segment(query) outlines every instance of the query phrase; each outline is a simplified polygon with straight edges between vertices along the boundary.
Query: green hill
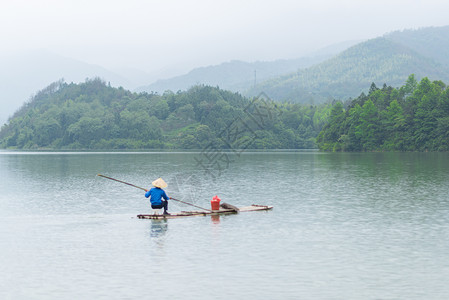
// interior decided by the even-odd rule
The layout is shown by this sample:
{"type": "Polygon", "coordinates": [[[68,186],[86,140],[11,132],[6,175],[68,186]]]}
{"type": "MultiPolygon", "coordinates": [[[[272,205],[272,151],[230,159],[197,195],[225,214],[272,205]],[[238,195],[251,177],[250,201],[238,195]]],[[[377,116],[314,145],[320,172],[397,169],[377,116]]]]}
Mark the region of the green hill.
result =
{"type": "Polygon", "coordinates": [[[442,27],[430,27],[417,30],[410,30],[398,31],[387,34],[385,38],[413,49],[417,52],[426,57],[431,58],[440,63],[449,66],[449,26],[442,27]]]}
{"type": "Polygon", "coordinates": [[[97,79],[80,84],[68,84],[62,81],[56,82],[41,91],[20,109],[0,131],[0,147],[12,149],[204,149],[208,148],[221,149],[252,148],[263,149],[286,148],[291,149],[315,147],[314,140],[330,112],[330,106],[314,107],[289,104],[276,104],[262,97],[251,99],[243,97],[239,94],[207,86],[196,86],[184,92],[175,93],[167,92],[162,95],[143,93],[133,93],[122,88],[114,88],[97,79]]]}
{"type": "Polygon", "coordinates": [[[441,81],[431,81],[426,77],[420,80],[419,85],[412,74],[405,84],[399,88],[388,87],[385,84],[381,90],[372,84],[368,95],[363,94],[354,100],[343,104],[339,101],[333,106],[329,121],[324,127],[317,138],[318,145],[321,150],[332,151],[449,151],[449,88],[441,81]]]}
{"type": "Polygon", "coordinates": [[[386,83],[393,86],[398,86],[404,83],[410,74],[414,74],[419,79],[426,77],[433,79],[449,80],[449,25],[448,27],[434,28],[397,32],[361,43],[346,50],[334,57],[324,62],[306,69],[263,82],[249,91],[248,95],[254,95],[263,91],[273,99],[305,103],[317,103],[333,99],[345,99],[358,96],[362,92],[366,92],[372,81],[379,85],[386,83]]]}

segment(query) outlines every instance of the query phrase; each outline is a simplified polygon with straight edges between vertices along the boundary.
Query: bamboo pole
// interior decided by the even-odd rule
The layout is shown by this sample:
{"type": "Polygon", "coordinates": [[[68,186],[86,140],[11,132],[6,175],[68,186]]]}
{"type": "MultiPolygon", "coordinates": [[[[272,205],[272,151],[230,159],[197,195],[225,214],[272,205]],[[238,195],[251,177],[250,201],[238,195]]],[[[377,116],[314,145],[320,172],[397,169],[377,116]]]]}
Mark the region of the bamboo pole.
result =
{"type": "MultiPolygon", "coordinates": [[[[123,181],[107,176],[101,174],[97,174],[97,176],[99,176],[108,179],[125,184],[142,190],[147,191],[148,191],[147,189],[143,188],[127,182],[123,181]]],[[[170,200],[172,200],[180,202],[197,208],[212,212],[212,210],[201,207],[188,202],[169,197],[170,200]]]]}

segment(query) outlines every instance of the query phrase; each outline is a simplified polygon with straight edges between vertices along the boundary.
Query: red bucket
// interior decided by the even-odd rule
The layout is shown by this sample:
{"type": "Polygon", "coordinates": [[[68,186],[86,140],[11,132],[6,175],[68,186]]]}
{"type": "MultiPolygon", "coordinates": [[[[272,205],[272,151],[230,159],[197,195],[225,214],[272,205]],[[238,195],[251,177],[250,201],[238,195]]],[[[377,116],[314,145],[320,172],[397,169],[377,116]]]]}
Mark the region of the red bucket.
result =
{"type": "Polygon", "coordinates": [[[221,200],[218,196],[214,196],[212,200],[211,201],[211,209],[214,210],[219,210],[220,208],[220,202],[221,200]]]}

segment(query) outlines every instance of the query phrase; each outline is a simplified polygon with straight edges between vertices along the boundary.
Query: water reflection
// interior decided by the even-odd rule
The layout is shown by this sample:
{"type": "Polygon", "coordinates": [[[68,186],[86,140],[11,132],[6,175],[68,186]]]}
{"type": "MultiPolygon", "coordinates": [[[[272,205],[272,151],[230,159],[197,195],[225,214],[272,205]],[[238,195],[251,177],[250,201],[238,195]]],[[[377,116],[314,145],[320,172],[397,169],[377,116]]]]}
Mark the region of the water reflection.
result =
{"type": "Polygon", "coordinates": [[[213,224],[220,224],[220,215],[211,215],[211,219],[213,224]]]}
{"type": "Polygon", "coordinates": [[[151,219],[150,232],[150,236],[153,238],[162,238],[166,233],[168,229],[168,220],[164,219],[158,220],[160,219],[151,219]]]}

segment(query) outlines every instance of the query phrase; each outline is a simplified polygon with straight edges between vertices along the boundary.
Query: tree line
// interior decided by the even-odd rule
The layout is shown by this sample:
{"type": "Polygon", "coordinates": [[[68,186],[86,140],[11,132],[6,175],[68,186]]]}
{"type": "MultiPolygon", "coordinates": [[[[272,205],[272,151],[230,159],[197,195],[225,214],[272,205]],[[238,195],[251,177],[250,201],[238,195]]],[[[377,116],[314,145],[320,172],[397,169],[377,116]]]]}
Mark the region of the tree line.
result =
{"type": "Polygon", "coordinates": [[[209,86],[195,86],[186,91],[175,93],[168,91],[161,95],[154,93],[134,93],[122,88],[113,88],[100,79],[92,79],[80,84],[56,82],[39,92],[20,108],[0,131],[0,147],[12,149],[203,149],[210,147],[217,149],[228,149],[242,146],[253,149],[305,149],[318,148],[324,151],[449,151],[449,87],[441,81],[434,81],[424,78],[418,83],[414,75],[410,75],[403,86],[394,88],[385,84],[379,89],[373,82],[368,92],[352,100],[316,105],[273,102],[265,98],[260,104],[268,105],[271,111],[264,112],[265,118],[259,121],[247,110],[257,98],[247,98],[235,93],[209,86]]]}
{"type": "MultiPolygon", "coordinates": [[[[245,98],[239,94],[208,86],[195,86],[186,91],[175,93],[168,91],[161,95],[154,93],[134,93],[122,88],[114,88],[97,78],[78,84],[61,81],[56,82],[39,92],[20,108],[0,130],[0,147],[12,149],[201,149],[210,145],[218,149],[227,149],[232,147],[223,137],[223,130],[241,119],[241,124],[250,124],[251,117],[246,110],[255,98],[245,98]]],[[[316,148],[315,139],[331,113],[332,106],[328,104],[317,106],[282,103],[274,103],[267,99],[264,103],[269,103],[275,112],[263,121],[263,126],[253,127],[240,126],[238,139],[250,141],[245,147],[255,149],[293,149],[316,148]]]]}
{"type": "Polygon", "coordinates": [[[379,89],[373,82],[367,95],[363,93],[356,99],[344,103],[339,101],[334,104],[327,124],[322,129],[317,138],[317,145],[321,150],[330,151],[449,151],[449,87],[441,81],[430,81],[426,76],[418,83],[412,73],[404,85],[398,88],[385,85],[379,89]]]}

